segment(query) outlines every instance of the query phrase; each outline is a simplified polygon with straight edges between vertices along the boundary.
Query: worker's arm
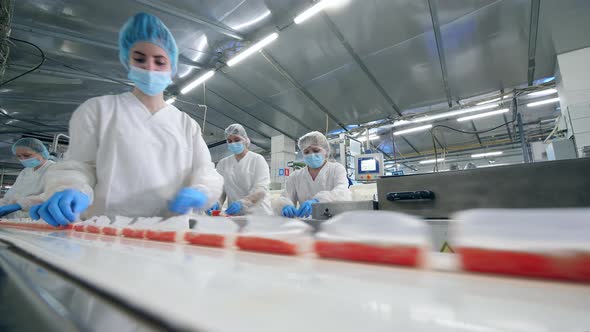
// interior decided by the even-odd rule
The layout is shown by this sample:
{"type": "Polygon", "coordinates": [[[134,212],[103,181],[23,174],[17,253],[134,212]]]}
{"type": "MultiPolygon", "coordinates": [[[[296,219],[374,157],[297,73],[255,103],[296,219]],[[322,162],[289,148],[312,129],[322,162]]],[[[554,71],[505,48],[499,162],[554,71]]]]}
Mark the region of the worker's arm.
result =
{"type": "Polygon", "coordinates": [[[66,160],[58,162],[51,166],[45,175],[45,189],[42,196],[45,200],[50,198],[54,193],[69,189],[74,189],[86,194],[93,202],[93,189],[96,183],[96,158],[99,138],[98,135],[98,104],[95,100],[91,99],[79,106],[72,116],[69,126],[70,141],[68,150],[66,153],[66,160]]]}
{"type": "Polygon", "coordinates": [[[202,136],[200,127],[194,121],[193,152],[193,161],[191,181],[191,187],[200,191],[207,196],[207,202],[205,206],[207,209],[220,199],[221,194],[222,194],[224,181],[222,176],[216,171],[214,163],[212,162],[210,153],[202,136]]]}
{"type": "Polygon", "coordinates": [[[297,171],[292,176],[287,179],[286,183],[285,188],[280,197],[272,202],[272,207],[276,215],[282,215],[282,211],[284,207],[290,205],[295,207],[298,200],[296,189],[294,184],[296,177],[297,171]]]}
{"type": "Polygon", "coordinates": [[[18,198],[18,193],[19,189],[22,185],[22,180],[23,174],[21,171],[17,177],[15,181],[11,187],[0,201],[0,206],[4,205],[13,204],[18,204],[17,201],[19,197],[18,198]]]}
{"type": "Polygon", "coordinates": [[[335,164],[334,174],[335,178],[335,183],[334,187],[328,190],[318,192],[313,198],[316,199],[320,202],[347,201],[351,201],[352,197],[351,193],[348,187],[349,184],[345,168],[340,164],[335,164]]]}
{"type": "Polygon", "coordinates": [[[270,173],[268,165],[264,158],[258,155],[256,157],[254,177],[253,186],[248,195],[240,200],[246,209],[250,208],[256,205],[265,198],[268,194],[270,183],[270,173]]]}

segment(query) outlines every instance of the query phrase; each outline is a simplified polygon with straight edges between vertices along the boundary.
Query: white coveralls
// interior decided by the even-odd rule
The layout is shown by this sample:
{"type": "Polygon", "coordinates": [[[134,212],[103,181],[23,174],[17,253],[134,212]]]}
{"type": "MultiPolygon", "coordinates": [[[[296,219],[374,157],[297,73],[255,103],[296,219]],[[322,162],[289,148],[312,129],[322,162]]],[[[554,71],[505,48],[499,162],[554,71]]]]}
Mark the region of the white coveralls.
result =
{"type": "Polygon", "coordinates": [[[208,196],[208,207],[220,197],[223,185],[223,178],[216,172],[208,149],[202,137],[200,127],[195,121],[172,105],[167,105],[153,115],[131,92],[118,95],[109,95],[90,99],[81,105],[74,113],[70,122],[70,146],[65,158],[71,161],[56,169],[62,173],[63,181],[59,181],[53,186],[75,188],[90,195],[94,202],[85,215],[122,215],[131,217],[142,216],[169,216],[168,205],[182,187],[190,187],[198,189],[208,196]],[[80,170],[81,165],[86,169],[80,170]]]}
{"type": "Polygon", "coordinates": [[[43,194],[46,182],[46,175],[48,171],[55,163],[48,159],[43,166],[36,170],[33,168],[24,168],[19,174],[15,182],[0,201],[0,205],[19,204],[22,208],[22,210],[27,211],[33,206],[44,202],[44,198],[43,194]]]}
{"type": "Polygon", "coordinates": [[[217,171],[224,177],[224,194],[221,199],[220,205],[222,205],[226,195],[228,202],[228,206],[233,202],[238,201],[242,202],[244,209],[240,214],[268,215],[272,215],[272,212],[268,190],[270,183],[270,174],[269,167],[265,159],[259,154],[249,151],[239,162],[236,160],[235,155],[231,155],[219,161],[217,165],[217,171]]]}
{"type": "Polygon", "coordinates": [[[339,163],[328,161],[321,169],[314,182],[310,174],[307,167],[297,170],[291,175],[287,181],[285,189],[279,198],[272,202],[274,211],[277,215],[281,215],[284,206],[291,205],[297,207],[297,203],[301,204],[310,199],[317,199],[320,203],[338,201],[349,201],[353,198],[348,187],[348,180],[345,168],[339,163]]]}

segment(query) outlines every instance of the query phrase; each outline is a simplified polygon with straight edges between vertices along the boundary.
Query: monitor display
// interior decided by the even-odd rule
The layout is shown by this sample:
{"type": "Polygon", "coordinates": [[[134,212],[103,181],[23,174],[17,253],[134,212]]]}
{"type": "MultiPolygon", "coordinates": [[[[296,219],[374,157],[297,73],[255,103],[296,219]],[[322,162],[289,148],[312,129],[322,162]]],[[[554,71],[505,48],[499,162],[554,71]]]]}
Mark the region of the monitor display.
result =
{"type": "Polygon", "coordinates": [[[378,171],[377,166],[377,160],[372,158],[370,159],[364,159],[360,160],[360,170],[363,172],[374,172],[378,171]]]}

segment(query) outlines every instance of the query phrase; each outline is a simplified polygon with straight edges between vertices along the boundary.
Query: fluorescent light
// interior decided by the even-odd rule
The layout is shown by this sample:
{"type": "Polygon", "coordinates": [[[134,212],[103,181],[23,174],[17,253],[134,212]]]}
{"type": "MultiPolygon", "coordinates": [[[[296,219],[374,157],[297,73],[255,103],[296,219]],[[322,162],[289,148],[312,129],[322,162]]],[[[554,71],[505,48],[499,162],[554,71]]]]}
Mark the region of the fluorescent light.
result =
{"type": "Polygon", "coordinates": [[[165,101],[166,103],[171,105],[172,103],[173,105],[176,100],[177,99],[173,97],[171,98],[170,98],[165,101]]]}
{"type": "Polygon", "coordinates": [[[253,19],[243,23],[239,25],[233,26],[231,28],[238,31],[242,29],[246,28],[259,22],[271,15],[271,11],[267,9],[266,11],[265,11],[261,14],[253,19]]]}
{"type": "Polygon", "coordinates": [[[251,55],[260,50],[278,38],[278,33],[275,32],[264,38],[256,43],[245,50],[239,53],[234,57],[227,62],[227,65],[231,67],[238,63],[242,61],[251,55]]]}
{"type": "Polygon", "coordinates": [[[185,94],[192,90],[207,80],[214,76],[215,72],[215,70],[211,70],[199,77],[185,87],[181,90],[181,94],[185,94]]]}
{"type": "Polygon", "coordinates": [[[536,102],[531,103],[527,104],[527,107],[534,107],[538,106],[552,103],[557,102],[560,100],[559,97],[555,97],[557,98],[553,98],[536,102]]]}
{"type": "Polygon", "coordinates": [[[415,123],[430,121],[442,118],[446,118],[458,115],[484,110],[491,109],[499,106],[499,104],[495,103],[493,104],[489,104],[463,109],[443,113],[430,116],[426,116],[415,119],[410,120],[410,122],[415,123]]]}
{"type": "Polygon", "coordinates": [[[527,96],[532,97],[536,97],[545,96],[557,93],[558,92],[557,89],[551,88],[553,89],[549,89],[536,92],[528,94],[527,96]]]}
{"type": "Polygon", "coordinates": [[[492,167],[503,166],[510,165],[507,163],[501,163],[499,164],[493,164],[478,166],[478,168],[487,168],[492,167]]]}
{"type": "Polygon", "coordinates": [[[420,161],[419,164],[430,164],[438,162],[441,162],[445,160],[444,158],[440,158],[438,159],[433,159],[420,161]]]}
{"type": "Polygon", "coordinates": [[[495,102],[502,100],[502,97],[498,97],[498,98],[477,103],[476,105],[482,105],[490,103],[495,102]]]}
{"type": "Polygon", "coordinates": [[[493,152],[489,152],[485,153],[473,154],[470,156],[473,158],[480,158],[490,156],[495,156],[502,155],[503,153],[503,151],[497,151],[493,152]]]}
{"type": "Polygon", "coordinates": [[[502,109],[494,111],[483,113],[478,114],[464,117],[458,118],[457,121],[461,122],[470,120],[482,118],[500,114],[508,112],[509,110],[507,107],[506,109],[502,109]]]}
{"type": "Polygon", "coordinates": [[[324,9],[328,7],[333,5],[339,1],[336,0],[322,0],[295,17],[294,21],[297,25],[302,23],[311,17],[317,14],[324,9]]]}
{"type": "Polygon", "coordinates": [[[404,134],[416,132],[430,129],[433,127],[430,123],[430,125],[426,125],[412,128],[394,132],[393,134],[397,136],[400,135],[404,135],[404,134]]]}
{"type": "MultiPolygon", "coordinates": [[[[367,137],[365,135],[361,137],[356,138],[358,139],[356,140],[363,142],[367,141],[367,137]]],[[[370,137],[369,135],[369,140],[374,140],[379,138],[379,136],[375,135],[371,135],[370,137]]]]}

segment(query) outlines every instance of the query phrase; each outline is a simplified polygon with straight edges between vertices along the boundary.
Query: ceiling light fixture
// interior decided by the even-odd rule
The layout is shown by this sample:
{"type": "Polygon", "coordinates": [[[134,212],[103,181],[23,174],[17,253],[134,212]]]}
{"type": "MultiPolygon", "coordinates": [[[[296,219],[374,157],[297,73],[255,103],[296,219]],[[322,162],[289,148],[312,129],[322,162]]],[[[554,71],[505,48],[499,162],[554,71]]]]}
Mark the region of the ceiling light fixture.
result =
{"type": "Polygon", "coordinates": [[[446,159],[442,158],[438,158],[440,159],[431,159],[427,160],[419,161],[419,164],[430,164],[444,161],[446,159]]]}
{"type": "Polygon", "coordinates": [[[460,122],[477,119],[496,115],[505,113],[509,111],[509,110],[510,109],[507,108],[494,111],[479,114],[463,117],[457,119],[458,122],[460,122]]]}
{"type": "Polygon", "coordinates": [[[246,49],[242,51],[235,56],[227,62],[227,65],[231,67],[242,61],[251,55],[260,50],[271,43],[278,38],[278,33],[274,32],[246,49]]]}
{"type": "Polygon", "coordinates": [[[338,0],[322,0],[295,17],[293,21],[297,24],[300,24],[318,13],[328,7],[332,6],[338,2],[338,0]]]}
{"type": "Polygon", "coordinates": [[[432,128],[433,127],[430,123],[430,125],[426,125],[412,128],[394,132],[393,134],[396,136],[402,135],[410,133],[422,131],[427,130],[432,128]]]}
{"type": "MultiPolygon", "coordinates": [[[[355,139],[358,141],[363,142],[367,141],[367,137],[365,135],[357,138],[355,139]]],[[[371,135],[370,137],[369,135],[369,140],[374,140],[379,138],[379,136],[377,135],[371,135]]]]}
{"type": "Polygon", "coordinates": [[[496,102],[502,100],[503,97],[499,97],[494,99],[493,99],[481,102],[480,102],[476,104],[477,106],[487,104],[494,102],[496,102]]]}
{"type": "Polygon", "coordinates": [[[470,113],[494,108],[499,106],[499,104],[495,103],[493,104],[489,104],[478,106],[457,110],[443,113],[430,116],[426,116],[414,119],[409,120],[410,122],[415,123],[430,121],[438,119],[451,117],[468,113],[470,113]]]}
{"type": "Polygon", "coordinates": [[[473,158],[481,158],[491,156],[495,156],[502,155],[503,153],[503,151],[497,151],[493,152],[489,152],[485,153],[473,154],[470,156],[473,158]]]}
{"type": "Polygon", "coordinates": [[[176,100],[176,98],[172,97],[170,98],[165,101],[166,103],[171,105],[172,103],[173,105],[176,100]]]}
{"type": "Polygon", "coordinates": [[[540,101],[534,102],[527,104],[527,107],[534,107],[543,105],[557,102],[560,100],[559,97],[555,97],[557,98],[553,98],[540,101]]]}
{"type": "Polygon", "coordinates": [[[214,76],[215,72],[215,70],[211,70],[196,79],[181,90],[181,94],[185,94],[192,90],[207,80],[214,76]]]}
{"type": "Polygon", "coordinates": [[[533,97],[538,97],[550,95],[554,94],[558,92],[557,89],[554,88],[550,89],[549,89],[531,93],[526,96],[533,97]]]}

